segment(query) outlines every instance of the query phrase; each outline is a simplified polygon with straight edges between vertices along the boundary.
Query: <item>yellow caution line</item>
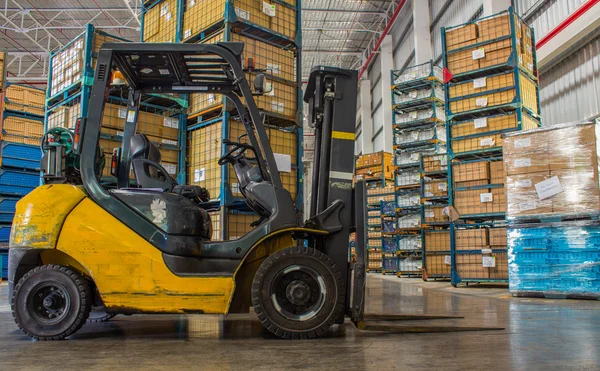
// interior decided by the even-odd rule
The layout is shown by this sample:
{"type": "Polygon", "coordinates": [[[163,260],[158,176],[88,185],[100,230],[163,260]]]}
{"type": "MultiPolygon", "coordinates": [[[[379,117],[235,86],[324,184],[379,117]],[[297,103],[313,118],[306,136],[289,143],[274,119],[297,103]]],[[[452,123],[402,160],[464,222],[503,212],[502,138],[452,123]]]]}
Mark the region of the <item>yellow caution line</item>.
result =
{"type": "Polygon", "coordinates": [[[333,139],[350,140],[355,140],[355,133],[348,132],[334,131],[332,133],[332,137],[333,139]]]}

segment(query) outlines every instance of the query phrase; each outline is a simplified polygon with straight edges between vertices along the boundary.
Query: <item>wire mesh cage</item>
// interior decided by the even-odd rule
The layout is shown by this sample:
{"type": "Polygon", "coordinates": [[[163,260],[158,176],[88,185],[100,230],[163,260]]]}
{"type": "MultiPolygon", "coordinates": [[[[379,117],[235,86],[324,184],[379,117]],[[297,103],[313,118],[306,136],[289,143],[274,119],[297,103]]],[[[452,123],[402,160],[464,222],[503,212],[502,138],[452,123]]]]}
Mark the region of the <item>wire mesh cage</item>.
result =
{"type": "Polygon", "coordinates": [[[397,252],[418,252],[422,250],[422,238],[420,234],[399,234],[397,237],[397,252]]]}
{"type": "Polygon", "coordinates": [[[12,115],[4,114],[4,117],[2,121],[2,140],[7,142],[27,144],[39,146],[41,142],[41,138],[43,134],[43,121],[39,119],[33,119],[24,117],[17,115],[12,115]]]}
{"type": "Polygon", "coordinates": [[[177,42],[177,30],[178,6],[178,0],[161,0],[152,4],[143,11],[143,28],[141,38],[142,42],[150,42],[154,43],[165,42],[177,42]]]}
{"type": "Polygon", "coordinates": [[[27,115],[42,116],[44,115],[46,94],[45,90],[17,84],[8,83],[4,92],[4,111],[27,115]]]}

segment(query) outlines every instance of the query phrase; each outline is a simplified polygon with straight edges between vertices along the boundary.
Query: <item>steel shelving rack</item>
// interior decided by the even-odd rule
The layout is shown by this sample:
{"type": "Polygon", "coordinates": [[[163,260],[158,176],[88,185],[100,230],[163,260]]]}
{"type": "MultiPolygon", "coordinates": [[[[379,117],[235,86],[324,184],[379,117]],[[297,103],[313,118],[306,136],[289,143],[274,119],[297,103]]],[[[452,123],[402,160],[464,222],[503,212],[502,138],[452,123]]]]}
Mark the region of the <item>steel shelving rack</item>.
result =
{"type": "MultiPolygon", "coordinates": [[[[265,115],[265,125],[278,128],[296,134],[296,163],[292,165],[292,171],[296,171],[296,207],[299,217],[302,213],[304,196],[303,183],[304,164],[301,160],[303,155],[302,102],[301,71],[301,47],[302,43],[301,22],[301,1],[297,0],[292,4],[279,0],[272,0],[277,6],[295,10],[296,16],[296,29],[294,37],[290,37],[252,22],[235,11],[235,0],[224,0],[224,9],[222,17],[197,32],[192,33],[184,31],[184,14],[186,10],[186,0],[170,1],[175,5],[174,16],[176,20],[175,32],[173,41],[189,43],[209,42],[213,36],[223,33],[222,41],[231,41],[236,34],[294,53],[295,59],[295,81],[285,81],[272,73],[267,73],[268,79],[275,82],[289,84],[295,88],[295,115],[286,116],[276,112],[262,111],[265,115]]],[[[192,179],[187,169],[188,159],[187,147],[188,139],[193,131],[221,123],[221,138],[230,138],[230,121],[236,117],[231,111],[225,97],[220,103],[199,112],[191,112],[188,103],[184,112],[180,131],[179,176],[178,180],[185,183],[192,179]]],[[[228,213],[250,213],[249,209],[242,197],[234,197],[229,179],[231,175],[229,166],[221,166],[220,173],[219,195],[211,195],[212,200],[202,206],[208,209],[220,212],[221,220],[226,220],[228,213]]],[[[162,0],[150,0],[143,3],[141,25],[143,31],[145,25],[147,12],[162,4],[162,0]]],[[[224,226],[221,231],[223,238],[227,233],[224,226]]],[[[202,2],[197,2],[196,6],[202,6],[202,2]]],[[[222,147],[222,155],[227,150],[222,147]]],[[[141,36],[143,42],[144,31],[141,36]]]]}
{"type": "Polygon", "coordinates": [[[446,94],[443,85],[443,70],[431,61],[420,65],[413,66],[401,71],[391,71],[392,84],[391,88],[394,118],[393,124],[395,159],[395,181],[397,202],[396,209],[397,226],[396,233],[398,264],[397,276],[421,276],[424,268],[425,255],[425,229],[441,227],[425,224],[426,207],[445,201],[446,197],[442,195],[430,195],[428,191],[432,180],[436,181],[445,177],[445,173],[439,171],[434,174],[426,174],[423,164],[423,158],[427,156],[445,154],[447,137],[445,103],[446,94]]]}
{"type": "MultiPolygon", "coordinates": [[[[541,125],[541,110],[537,74],[537,61],[534,32],[518,16],[511,7],[507,11],[460,25],[442,29],[442,61],[444,69],[444,87],[447,99],[445,106],[447,120],[448,156],[447,178],[448,182],[448,204],[453,211],[456,204],[456,192],[489,190],[493,196],[493,190],[503,188],[505,184],[491,184],[491,173],[488,184],[469,184],[456,188],[453,167],[458,164],[466,164],[487,161],[498,161],[502,159],[501,135],[508,132],[535,128],[541,125]],[[504,50],[511,50],[497,60],[493,59],[484,67],[453,73],[449,68],[451,58],[459,53],[472,53],[472,59],[484,58],[486,48],[492,48],[496,45],[502,45],[504,50]],[[488,27],[488,32],[495,27],[499,29],[507,26],[510,32],[503,32],[494,37],[489,34],[481,36],[477,30],[478,37],[471,40],[463,40],[459,47],[448,50],[447,35],[461,27],[488,27]],[[524,60],[522,54],[522,40],[525,32],[531,39],[532,64],[528,65],[524,60]],[[514,122],[509,125],[493,128],[488,125],[492,119],[502,120],[514,115],[514,122]],[[466,134],[454,135],[453,130],[460,126],[473,125],[474,129],[466,134]],[[503,83],[487,89],[487,82],[504,79],[503,83]],[[466,93],[453,96],[460,87],[466,87],[466,93]],[[456,108],[463,102],[468,108],[456,108]],[[509,22],[503,24],[502,20],[505,15],[509,22]],[[468,143],[475,143],[471,149],[468,143]]],[[[492,228],[505,228],[505,209],[460,215],[449,223],[450,227],[451,285],[456,286],[461,283],[478,282],[507,282],[509,278],[496,278],[491,274],[467,278],[459,273],[458,260],[464,261],[470,256],[477,256],[481,262],[490,254],[495,259],[496,254],[506,254],[506,247],[490,246],[489,240],[480,244],[478,249],[457,249],[456,235],[464,231],[481,229],[487,232],[492,228]]]]}

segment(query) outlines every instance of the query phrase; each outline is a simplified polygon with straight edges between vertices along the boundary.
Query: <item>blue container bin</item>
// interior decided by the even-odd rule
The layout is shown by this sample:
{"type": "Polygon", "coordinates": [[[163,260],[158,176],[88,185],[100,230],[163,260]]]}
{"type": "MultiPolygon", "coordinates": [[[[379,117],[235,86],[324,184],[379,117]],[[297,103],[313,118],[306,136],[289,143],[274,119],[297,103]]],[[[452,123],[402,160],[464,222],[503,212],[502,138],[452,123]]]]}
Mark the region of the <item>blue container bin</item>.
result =
{"type": "Polygon", "coordinates": [[[40,162],[42,154],[39,146],[8,142],[2,142],[1,150],[2,166],[6,168],[12,168],[22,170],[27,170],[40,171],[40,162]]]}
{"type": "Polygon", "coordinates": [[[40,184],[40,172],[28,172],[9,169],[0,169],[0,195],[24,196],[30,192],[40,184]]]}
{"type": "Polygon", "coordinates": [[[0,249],[0,274],[2,279],[8,279],[8,249],[0,249]]]}
{"type": "Polygon", "coordinates": [[[12,223],[14,216],[16,208],[16,204],[20,198],[10,197],[0,197],[0,223],[12,223]]]}

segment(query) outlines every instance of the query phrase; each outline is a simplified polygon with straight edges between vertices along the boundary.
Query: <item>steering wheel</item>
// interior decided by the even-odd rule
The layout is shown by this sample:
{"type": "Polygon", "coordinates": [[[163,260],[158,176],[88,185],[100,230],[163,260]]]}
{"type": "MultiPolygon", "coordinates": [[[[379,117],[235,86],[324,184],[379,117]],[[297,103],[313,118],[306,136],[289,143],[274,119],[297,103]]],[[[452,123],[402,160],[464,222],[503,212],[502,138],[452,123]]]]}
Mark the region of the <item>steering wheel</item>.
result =
{"type": "Polygon", "coordinates": [[[219,158],[218,163],[221,167],[226,164],[231,163],[238,157],[242,155],[246,150],[251,150],[256,154],[255,148],[248,144],[244,143],[232,142],[228,140],[223,140],[223,144],[229,146],[233,146],[229,151],[219,158]],[[241,150],[238,154],[234,156],[234,152],[241,150]]]}
{"type": "Polygon", "coordinates": [[[57,137],[61,140],[67,139],[66,147],[65,156],[67,156],[71,154],[73,150],[74,138],[74,134],[68,129],[60,127],[56,127],[47,131],[42,137],[40,145],[41,150],[44,154],[47,152],[46,147],[48,135],[52,135],[56,139],[57,137]],[[64,137],[66,133],[67,138],[64,137]],[[69,142],[72,145],[68,145],[69,142]]]}

